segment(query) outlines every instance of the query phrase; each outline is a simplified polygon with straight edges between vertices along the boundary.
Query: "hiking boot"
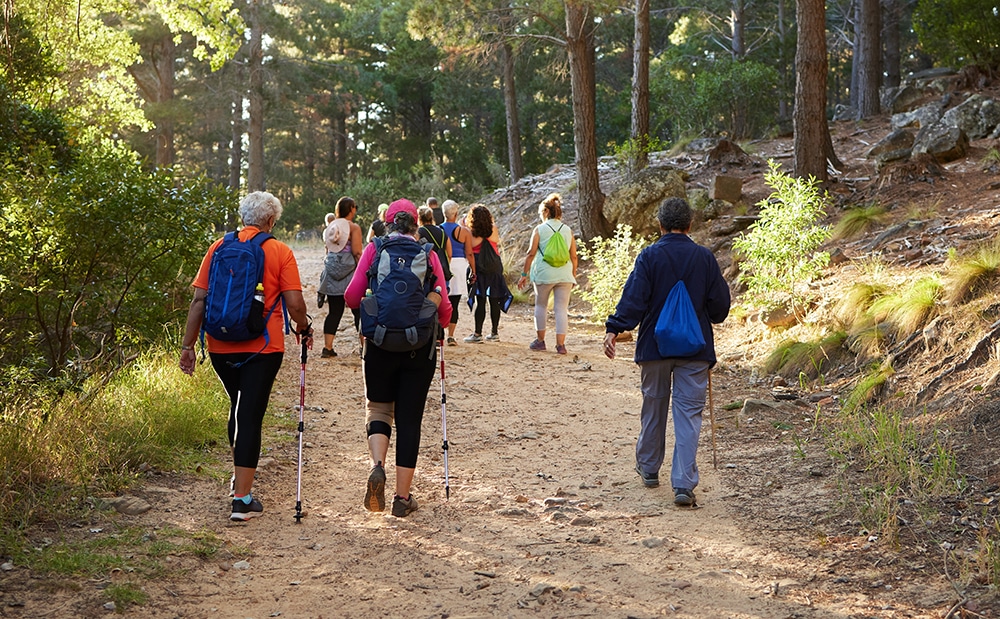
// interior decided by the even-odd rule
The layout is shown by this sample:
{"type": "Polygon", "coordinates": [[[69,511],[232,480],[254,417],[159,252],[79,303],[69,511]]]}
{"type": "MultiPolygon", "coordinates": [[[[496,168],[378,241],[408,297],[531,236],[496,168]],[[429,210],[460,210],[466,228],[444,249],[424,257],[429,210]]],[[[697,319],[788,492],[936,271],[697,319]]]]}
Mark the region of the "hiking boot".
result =
{"type": "Polygon", "coordinates": [[[321,358],[332,358],[337,357],[337,353],[333,349],[323,348],[321,354],[321,358]]]}
{"type": "Polygon", "coordinates": [[[642,470],[637,463],[634,470],[639,474],[642,479],[645,486],[649,488],[658,487],[659,484],[658,475],[657,473],[646,473],[642,471],[642,470]]]}
{"type": "Polygon", "coordinates": [[[563,355],[567,354],[567,350],[565,346],[566,345],[557,345],[556,350],[557,353],[563,355]]]}
{"type": "Polygon", "coordinates": [[[472,334],[464,338],[464,341],[468,343],[479,343],[483,341],[482,335],[476,334],[472,334]]]}
{"type": "Polygon", "coordinates": [[[408,498],[405,499],[397,495],[394,498],[392,508],[392,515],[400,518],[405,517],[417,509],[418,505],[416,500],[411,493],[408,498]]]}
{"type": "Polygon", "coordinates": [[[692,490],[684,488],[674,488],[675,495],[674,504],[680,506],[696,506],[695,496],[692,490]]]}
{"type": "Polygon", "coordinates": [[[447,345],[452,346],[456,346],[457,342],[455,338],[453,337],[448,337],[447,340],[447,345]]]}
{"type": "Polygon", "coordinates": [[[497,333],[493,333],[485,337],[486,341],[499,341],[500,339],[499,335],[497,333]]]}
{"type": "Polygon", "coordinates": [[[257,499],[251,497],[251,501],[248,505],[240,498],[234,498],[232,501],[232,512],[230,518],[233,521],[245,521],[262,513],[263,509],[261,502],[257,499]]]}
{"type": "Polygon", "coordinates": [[[529,346],[530,349],[534,351],[546,351],[546,345],[544,341],[540,341],[535,338],[529,346]]]}
{"type": "Polygon", "coordinates": [[[369,511],[378,512],[384,511],[385,507],[385,490],[386,474],[380,461],[371,470],[367,483],[364,505],[369,511]]]}

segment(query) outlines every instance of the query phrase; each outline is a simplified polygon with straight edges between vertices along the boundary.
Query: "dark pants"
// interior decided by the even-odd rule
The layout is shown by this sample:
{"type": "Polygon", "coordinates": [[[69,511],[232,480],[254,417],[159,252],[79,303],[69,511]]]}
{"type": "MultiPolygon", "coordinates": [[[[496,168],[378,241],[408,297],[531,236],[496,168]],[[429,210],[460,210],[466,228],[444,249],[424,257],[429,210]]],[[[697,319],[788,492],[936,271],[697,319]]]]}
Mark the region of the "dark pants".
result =
{"type": "Polygon", "coordinates": [[[450,324],[457,325],[458,321],[460,305],[461,295],[449,295],[448,298],[452,306],[453,312],[450,320],[450,324]]]}
{"type": "Polygon", "coordinates": [[[258,354],[250,358],[253,353],[210,353],[211,362],[230,399],[230,411],[228,423],[228,439],[233,452],[234,465],[239,467],[256,468],[260,456],[262,424],[275,378],[282,363],[283,353],[258,354]],[[232,366],[249,358],[247,362],[239,367],[232,366]]]}
{"type": "Polygon", "coordinates": [[[491,320],[492,334],[497,334],[504,298],[487,297],[484,295],[476,295],[475,320],[475,334],[483,334],[482,328],[485,322],[486,310],[486,300],[489,298],[490,316],[491,320]]]}
{"type": "MultiPolygon", "coordinates": [[[[336,335],[340,323],[345,309],[345,299],[343,295],[326,295],[327,301],[329,307],[328,314],[324,322],[323,332],[327,335],[336,335]]],[[[359,331],[360,317],[360,309],[351,309],[354,319],[354,324],[356,331],[359,331]]]]}
{"type": "Polygon", "coordinates": [[[427,345],[415,351],[405,352],[390,352],[382,350],[370,342],[366,343],[363,363],[367,399],[373,402],[394,403],[394,420],[396,428],[396,466],[415,469],[420,445],[421,424],[426,400],[436,367],[436,339],[432,339],[427,345]]]}

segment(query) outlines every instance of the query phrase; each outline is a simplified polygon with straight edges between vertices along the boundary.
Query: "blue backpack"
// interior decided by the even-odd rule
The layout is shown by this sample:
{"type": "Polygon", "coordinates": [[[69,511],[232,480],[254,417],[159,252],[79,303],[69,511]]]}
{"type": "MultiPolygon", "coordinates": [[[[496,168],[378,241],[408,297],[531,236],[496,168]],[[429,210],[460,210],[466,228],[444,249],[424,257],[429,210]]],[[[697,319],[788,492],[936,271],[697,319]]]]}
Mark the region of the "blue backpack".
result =
{"type": "Polygon", "coordinates": [[[430,261],[431,244],[419,244],[409,237],[375,237],[375,257],[367,273],[370,288],[360,305],[361,332],[373,344],[386,351],[396,352],[417,350],[435,338],[438,326],[437,307],[427,297],[435,280],[430,261]]]}
{"type": "Polygon", "coordinates": [[[679,278],[668,294],[654,329],[654,336],[659,354],[665,358],[681,358],[694,356],[703,350],[706,345],[702,329],[683,279],[679,278]]]}
{"type": "Polygon", "coordinates": [[[258,294],[257,287],[263,282],[264,258],[262,244],[273,237],[270,233],[260,232],[247,241],[240,241],[237,232],[229,232],[213,254],[210,262],[208,288],[205,303],[205,313],[201,331],[203,347],[205,333],[220,341],[248,341],[264,336],[264,349],[270,341],[266,327],[269,318],[282,299],[280,295],[265,316],[263,289],[258,294]]]}

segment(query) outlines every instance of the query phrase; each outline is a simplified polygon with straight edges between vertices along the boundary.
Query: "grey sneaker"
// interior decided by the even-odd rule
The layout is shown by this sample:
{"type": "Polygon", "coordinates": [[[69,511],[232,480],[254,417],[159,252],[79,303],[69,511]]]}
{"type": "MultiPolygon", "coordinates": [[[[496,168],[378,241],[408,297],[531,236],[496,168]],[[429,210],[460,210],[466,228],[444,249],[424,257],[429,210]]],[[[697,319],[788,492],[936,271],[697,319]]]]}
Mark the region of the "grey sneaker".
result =
{"type": "Polygon", "coordinates": [[[476,334],[472,334],[464,338],[464,341],[468,343],[478,343],[483,341],[482,335],[476,334]]]}
{"type": "Polygon", "coordinates": [[[674,488],[675,495],[674,504],[680,506],[695,506],[696,504],[695,496],[692,490],[684,488],[674,488]]]}
{"type": "Polygon", "coordinates": [[[378,512],[384,511],[385,507],[385,490],[386,474],[380,461],[371,470],[367,483],[364,501],[364,505],[369,511],[378,512]]]}
{"type": "Polygon", "coordinates": [[[493,333],[485,337],[486,341],[499,341],[500,339],[499,335],[497,333],[493,333]]]}
{"type": "Polygon", "coordinates": [[[545,342],[535,339],[529,345],[529,349],[533,351],[546,351],[546,346],[545,342]]]}
{"type": "Polygon", "coordinates": [[[637,463],[634,470],[639,474],[642,479],[645,486],[649,488],[657,487],[659,486],[658,473],[646,473],[642,471],[642,470],[637,463]]]}
{"type": "Polygon", "coordinates": [[[411,493],[408,498],[405,499],[397,495],[394,498],[392,508],[392,515],[400,518],[405,517],[417,509],[418,505],[414,496],[411,493]]]}
{"type": "Polygon", "coordinates": [[[251,498],[251,502],[248,504],[241,499],[232,499],[232,512],[230,518],[233,521],[244,521],[261,514],[263,510],[261,502],[255,498],[251,498]]]}

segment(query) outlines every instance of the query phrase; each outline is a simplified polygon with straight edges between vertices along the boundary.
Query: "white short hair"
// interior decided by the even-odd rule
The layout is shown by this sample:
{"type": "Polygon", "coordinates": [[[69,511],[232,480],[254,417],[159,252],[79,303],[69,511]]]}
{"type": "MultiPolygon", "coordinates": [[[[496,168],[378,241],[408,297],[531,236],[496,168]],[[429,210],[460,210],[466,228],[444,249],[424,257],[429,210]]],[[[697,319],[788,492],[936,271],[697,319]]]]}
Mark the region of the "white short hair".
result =
{"type": "Polygon", "coordinates": [[[244,225],[259,226],[267,221],[273,215],[276,221],[280,218],[283,208],[279,199],[269,192],[257,191],[247,195],[240,203],[239,212],[244,225]]]}

